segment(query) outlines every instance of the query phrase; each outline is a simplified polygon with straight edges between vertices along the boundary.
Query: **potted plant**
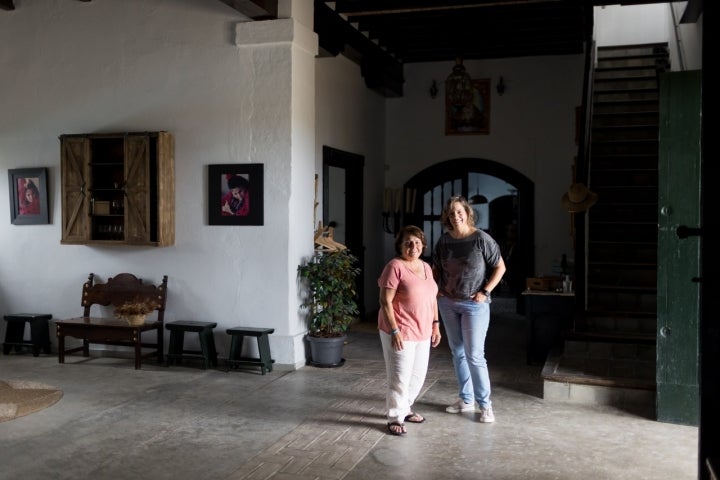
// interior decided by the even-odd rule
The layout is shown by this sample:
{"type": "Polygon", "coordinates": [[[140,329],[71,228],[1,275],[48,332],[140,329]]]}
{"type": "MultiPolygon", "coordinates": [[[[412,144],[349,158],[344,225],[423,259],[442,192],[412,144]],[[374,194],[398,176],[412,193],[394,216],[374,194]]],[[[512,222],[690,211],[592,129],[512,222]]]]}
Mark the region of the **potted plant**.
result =
{"type": "Polygon", "coordinates": [[[114,316],[117,318],[126,320],[131,325],[140,325],[144,323],[147,315],[153,312],[153,311],[160,306],[156,302],[142,299],[135,299],[125,302],[114,309],[114,316]]]}
{"type": "Polygon", "coordinates": [[[311,351],[311,365],[329,367],[343,365],[342,348],[346,339],[346,332],[350,324],[356,319],[359,312],[356,299],[356,289],[355,280],[361,270],[356,266],[358,260],[346,249],[326,252],[316,252],[309,260],[298,267],[298,279],[306,286],[301,306],[308,311],[308,339],[311,351]]]}

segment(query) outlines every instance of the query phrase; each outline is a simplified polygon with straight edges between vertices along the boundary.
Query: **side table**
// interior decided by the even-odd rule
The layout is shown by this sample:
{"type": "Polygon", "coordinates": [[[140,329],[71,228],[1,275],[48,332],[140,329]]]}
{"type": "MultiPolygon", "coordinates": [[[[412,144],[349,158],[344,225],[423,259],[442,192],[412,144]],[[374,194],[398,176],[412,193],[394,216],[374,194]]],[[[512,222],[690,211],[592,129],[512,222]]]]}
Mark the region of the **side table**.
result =
{"type": "Polygon", "coordinates": [[[562,339],[562,332],[572,330],[573,326],[575,303],[575,293],[564,293],[527,290],[521,293],[525,298],[525,311],[527,322],[527,343],[526,348],[528,364],[544,364],[552,347],[561,345],[562,339]]]}

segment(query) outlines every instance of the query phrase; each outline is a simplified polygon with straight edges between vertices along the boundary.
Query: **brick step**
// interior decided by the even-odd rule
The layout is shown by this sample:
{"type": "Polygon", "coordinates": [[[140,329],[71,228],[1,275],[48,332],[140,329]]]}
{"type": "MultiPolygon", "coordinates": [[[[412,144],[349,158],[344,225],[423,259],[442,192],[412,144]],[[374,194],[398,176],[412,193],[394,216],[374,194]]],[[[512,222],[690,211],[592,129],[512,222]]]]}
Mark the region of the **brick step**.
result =
{"type": "Polygon", "coordinates": [[[654,74],[650,76],[633,76],[617,77],[595,78],[593,91],[596,93],[609,93],[621,91],[654,90],[658,89],[658,81],[656,75],[654,74]]]}
{"type": "Polygon", "coordinates": [[[651,222],[646,222],[642,224],[635,222],[627,222],[623,223],[617,222],[595,222],[591,220],[589,224],[589,230],[588,237],[594,241],[610,241],[627,236],[638,242],[648,243],[657,239],[657,226],[651,222]]]}
{"type": "Polygon", "coordinates": [[[657,260],[657,243],[650,242],[646,243],[634,242],[622,242],[618,241],[604,242],[593,241],[588,244],[588,263],[606,262],[610,259],[619,262],[633,262],[645,264],[656,264],[657,260]]]}
{"type": "Polygon", "coordinates": [[[617,126],[634,126],[653,125],[656,129],[659,124],[659,112],[655,111],[625,111],[621,112],[594,113],[592,121],[593,130],[600,127],[617,126]]]}
{"type": "Polygon", "coordinates": [[[658,57],[668,57],[668,50],[667,43],[659,42],[652,42],[650,43],[640,44],[618,45],[601,46],[597,48],[597,55],[598,59],[638,57],[658,57]]]}
{"type": "Polygon", "coordinates": [[[593,117],[599,114],[617,113],[617,114],[637,112],[658,112],[658,102],[657,98],[653,98],[649,99],[624,99],[620,100],[604,99],[595,99],[593,106],[593,117]]]}
{"type": "Polygon", "coordinates": [[[657,69],[653,63],[652,65],[639,65],[630,67],[610,68],[604,68],[600,67],[595,69],[594,74],[594,81],[598,81],[622,78],[638,78],[657,77],[657,69]]]}
{"type": "Polygon", "coordinates": [[[641,333],[589,332],[566,332],[562,347],[550,353],[556,357],[556,363],[543,371],[543,379],[568,380],[578,383],[635,388],[655,388],[656,336],[641,333]]]}
{"type": "Polygon", "coordinates": [[[550,351],[541,374],[543,381],[543,400],[551,402],[566,402],[593,405],[603,405],[622,409],[655,419],[655,401],[657,388],[654,376],[654,364],[646,363],[563,356],[562,349],[550,351]]]}
{"type": "Polygon", "coordinates": [[[645,331],[654,331],[657,313],[657,298],[656,289],[649,288],[644,290],[634,289],[625,286],[605,287],[597,285],[588,285],[586,315],[582,320],[585,327],[590,327],[594,330],[645,331]]]}
{"type": "Polygon", "coordinates": [[[618,102],[622,101],[627,102],[635,100],[652,100],[657,102],[659,97],[657,88],[640,88],[636,89],[630,89],[607,91],[602,91],[594,92],[593,95],[594,101],[601,102],[610,102],[608,101],[618,102]]]}
{"type": "Polygon", "coordinates": [[[592,136],[593,142],[598,142],[606,140],[624,141],[645,140],[656,140],[658,132],[658,125],[649,125],[645,124],[629,125],[625,124],[621,125],[594,125],[592,128],[592,136]]]}
{"type": "Polygon", "coordinates": [[[620,69],[640,67],[650,67],[654,68],[659,72],[665,71],[669,69],[669,61],[662,56],[651,56],[622,57],[597,59],[597,68],[608,69],[620,69]]]}
{"type": "MultiPolygon", "coordinates": [[[[623,168],[607,169],[592,169],[592,184],[605,185],[635,187],[644,187],[648,185],[656,185],[658,182],[658,168],[632,168],[632,165],[627,165],[623,168]]],[[[655,204],[656,202],[628,202],[631,203],[651,203],[655,204]]],[[[620,204],[625,202],[616,202],[620,204]]]]}
{"type": "Polygon", "coordinates": [[[637,139],[635,140],[612,140],[592,141],[591,146],[591,155],[601,155],[605,156],[612,155],[635,155],[642,154],[647,155],[651,154],[658,155],[658,139],[637,139]]]}
{"type": "Polygon", "coordinates": [[[630,154],[624,154],[624,153],[604,155],[597,154],[593,155],[591,165],[593,173],[609,170],[628,169],[647,169],[658,170],[658,152],[652,153],[630,154]]]}

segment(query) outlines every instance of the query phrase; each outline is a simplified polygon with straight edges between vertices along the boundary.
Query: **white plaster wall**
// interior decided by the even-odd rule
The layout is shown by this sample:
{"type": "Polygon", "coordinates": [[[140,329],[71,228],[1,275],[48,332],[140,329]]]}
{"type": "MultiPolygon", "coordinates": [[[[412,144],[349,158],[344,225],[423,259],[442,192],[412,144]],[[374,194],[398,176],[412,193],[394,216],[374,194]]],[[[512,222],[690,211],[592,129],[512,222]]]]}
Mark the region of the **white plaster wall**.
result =
{"type": "MultiPolygon", "coordinates": [[[[444,81],[451,71],[454,63],[446,62],[405,65],[405,96],[388,100],[386,156],[389,166],[385,178],[386,186],[400,186],[418,172],[436,163],[459,157],[482,158],[505,164],[519,171],[535,183],[535,252],[537,273],[549,273],[563,253],[572,254],[572,244],[569,232],[569,215],[560,207],[560,199],[572,180],[571,166],[577,150],[574,140],[575,107],[581,105],[583,55],[567,55],[463,62],[472,78],[491,79],[490,135],[447,136],[444,132],[445,124],[444,81]],[[501,74],[507,87],[504,95],[498,96],[495,87],[501,74]],[[428,92],[433,80],[437,80],[440,91],[436,99],[432,99],[428,92]]],[[[392,246],[389,240],[385,251],[392,252],[392,246]]]]}
{"type": "Polygon", "coordinates": [[[670,38],[670,23],[668,22],[669,8],[668,4],[662,3],[635,5],[622,6],[618,5],[612,5],[594,8],[595,24],[595,40],[598,47],[604,46],[668,42],[670,38]]]}
{"type": "MultiPolygon", "coordinates": [[[[303,362],[304,321],[298,313],[296,266],[312,250],[314,173],[322,174],[322,144],[365,156],[365,179],[366,306],[370,312],[376,304],[376,279],[392,251],[392,239],[381,231],[382,188],[399,185],[423,168],[454,157],[478,157],[504,163],[528,176],[536,184],[536,269],[546,273],[571,247],[568,216],[558,204],[570,181],[574,144],[574,108],[580,104],[583,55],[526,58],[465,62],[474,78],[504,78],[508,89],[502,98],[492,90],[490,135],[444,136],[443,81],[451,70],[451,62],[406,65],[405,97],[388,100],[366,88],[357,65],[342,57],[311,60],[313,33],[294,23],[255,25],[253,35],[268,25],[270,38],[287,27],[303,41],[288,47],[287,42],[235,43],[243,16],[220,1],[178,0],[83,2],[47,0],[40,2],[16,1],[17,9],[0,14],[0,167],[9,168],[47,167],[49,171],[51,224],[36,226],[10,226],[7,183],[0,180],[0,311],[51,312],[56,318],[79,315],[81,286],[90,271],[102,277],[128,270],[154,283],[169,274],[168,320],[193,319],[218,321],[218,350],[225,355],[229,343],[220,332],[237,324],[275,327],[270,341],[277,368],[300,366],[303,362]],[[166,248],[60,246],[59,135],[65,133],[163,129],[176,134],[176,246],[166,248]],[[207,226],[207,164],[264,162],[265,166],[265,225],[260,227],[207,226]],[[441,94],[433,101],[427,92],[433,79],[437,79],[441,94]]],[[[308,6],[300,1],[283,0],[283,8],[309,23],[308,6]]]]}
{"type": "MultiPolygon", "coordinates": [[[[102,279],[120,272],[131,272],[154,284],[166,274],[170,277],[166,321],[185,319],[217,321],[216,338],[221,356],[226,355],[229,341],[223,329],[238,325],[275,327],[270,343],[277,367],[304,365],[304,352],[299,350],[304,325],[298,318],[294,271],[299,257],[312,249],[311,208],[312,183],[308,180],[305,193],[294,191],[293,170],[312,170],[314,162],[313,139],[291,153],[291,95],[293,49],[285,42],[236,47],[235,25],[248,19],[221,2],[200,0],[130,0],[86,3],[49,0],[41,2],[18,2],[16,10],[0,14],[0,159],[1,168],[48,167],[51,223],[43,226],[10,226],[7,182],[0,182],[0,309],[5,312],[48,312],[59,318],[80,315],[81,286],[91,271],[102,279]],[[176,244],[168,248],[72,246],[60,244],[60,133],[166,130],[175,134],[176,190],[176,244]],[[228,227],[207,225],[207,165],[224,163],[264,163],[265,226],[228,227]],[[291,232],[297,236],[307,233],[308,243],[289,249],[291,232]],[[292,200],[308,202],[307,210],[289,206],[292,200]]],[[[304,82],[311,99],[292,104],[299,114],[313,120],[312,78],[304,82]]],[[[300,77],[312,74],[306,66],[300,77]]]]}
{"type": "MultiPolygon", "coordinates": [[[[316,155],[316,169],[322,186],[322,149],[323,145],[365,156],[364,181],[364,218],[351,221],[363,221],[365,244],[365,305],[369,313],[377,308],[377,279],[387,258],[384,252],[381,209],[385,160],[384,152],[385,132],[385,98],[367,88],[361,75],[359,66],[343,56],[316,59],[317,122],[316,155]]],[[[322,220],[322,188],[319,188],[320,203],[317,220],[322,220]]]]}
{"type": "Polygon", "coordinates": [[[596,46],[652,43],[668,43],[670,50],[670,66],[673,71],[695,70],[702,68],[702,14],[696,23],[679,24],[687,5],[687,1],[654,4],[634,5],[612,5],[594,8],[596,46]]]}

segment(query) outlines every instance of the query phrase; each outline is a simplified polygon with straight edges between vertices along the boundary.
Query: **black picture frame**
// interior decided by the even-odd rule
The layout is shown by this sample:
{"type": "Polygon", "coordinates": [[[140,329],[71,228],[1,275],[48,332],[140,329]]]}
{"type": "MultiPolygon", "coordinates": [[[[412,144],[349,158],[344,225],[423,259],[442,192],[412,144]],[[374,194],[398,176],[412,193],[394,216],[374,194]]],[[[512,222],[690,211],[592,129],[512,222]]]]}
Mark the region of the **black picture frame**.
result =
{"type": "Polygon", "coordinates": [[[208,166],[208,209],[210,225],[264,225],[264,193],[263,164],[252,163],[250,164],[216,164],[208,166]],[[234,185],[241,190],[245,189],[246,193],[242,202],[233,201],[230,185],[234,185]]]}
{"type": "Polygon", "coordinates": [[[22,169],[8,169],[11,223],[15,225],[49,224],[49,219],[47,176],[47,168],[26,168],[22,169]],[[29,199],[26,195],[32,192],[37,199],[29,199]]]}

